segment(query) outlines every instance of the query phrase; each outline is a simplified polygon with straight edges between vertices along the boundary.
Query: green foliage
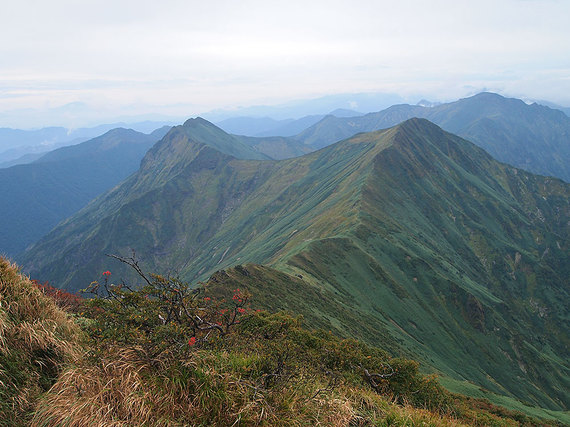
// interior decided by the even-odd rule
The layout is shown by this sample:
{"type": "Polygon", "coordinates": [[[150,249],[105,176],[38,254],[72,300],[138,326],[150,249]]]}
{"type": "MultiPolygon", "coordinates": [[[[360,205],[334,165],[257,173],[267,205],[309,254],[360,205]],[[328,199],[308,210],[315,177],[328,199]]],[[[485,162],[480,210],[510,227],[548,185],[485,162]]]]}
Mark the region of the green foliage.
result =
{"type": "Polygon", "coordinates": [[[270,314],[265,311],[248,316],[239,325],[235,335],[229,341],[233,349],[248,354],[263,354],[263,363],[254,375],[264,379],[265,383],[273,381],[293,382],[292,378],[306,378],[324,376],[329,378],[329,384],[340,382],[353,387],[369,386],[379,393],[390,396],[394,401],[428,409],[445,412],[450,412],[452,401],[450,395],[439,385],[433,376],[427,377],[419,373],[419,363],[410,360],[390,358],[386,352],[353,339],[340,339],[331,333],[323,331],[309,331],[303,328],[300,317],[294,318],[284,313],[270,314]],[[372,379],[375,374],[377,379],[372,379]]]}
{"type": "MultiPolygon", "coordinates": [[[[110,283],[111,272],[106,271],[101,284],[95,280],[86,291],[95,297],[87,301],[84,315],[92,321],[86,323],[86,330],[91,338],[98,344],[95,348],[104,348],[116,345],[131,346],[139,348],[150,357],[157,357],[165,351],[175,354],[187,351],[189,347],[204,343],[219,335],[227,335],[230,330],[249,309],[248,304],[249,294],[236,289],[230,302],[212,300],[210,296],[205,296],[203,287],[194,288],[177,278],[152,275],[148,277],[141,273],[146,285],[132,289],[128,285],[110,283]]],[[[133,258],[132,264],[137,265],[133,258]]]]}
{"type": "Polygon", "coordinates": [[[84,344],[91,352],[83,353],[78,329],[66,314],[56,307],[55,298],[66,301],[65,295],[22,277],[14,266],[0,259],[0,425],[144,425],[155,426],[200,425],[264,425],[279,426],[317,424],[342,426],[353,425],[457,425],[459,420],[474,425],[515,425],[538,421],[487,404],[454,397],[440,387],[435,379],[419,374],[417,362],[389,357],[386,352],[353,339],[341,339],[329,332],[306,330],[302,324],[302,318],[283,313],[247,310],[250,294],[238,289],[231,292],[231,301],[216,303],[214,296],[204,296],[204,288],[194,289],[178,279],[143,275],[133,259],[121,259],[137,269],[147,285],[133,291],[126,285],[112,285],[109,271],[103,272],[103,279],[89,287],[95,297],[79,307],[71,306],[90,338],[84,344]],[[191,335],[187,344],[180,341],[191,335]]]}
{"type": "MultiPolygon", "coordinates": [[[[88,309],[85,314],[91,321],[87,323],[86,330],[100,356],[116,346],[133,348],[146,358],[155,359],[166,357],[166,365],[170,366],[174,360],[184,360],[187,354],[197,348],[206,349],[216,354],[232,354],[229,368],[250,381],[253,387],[263,391],[291,387],[308,387],[307,378],[328,377],[330,388],[340,382],[355,387],[362,387],[366,382],[378,392],[390,396],[395,401],[447,412],[452,398],[430,377],[425,377],[419,373],[417,362],[401,359],[392,359],[383,351],[352,339],[340,339],[329,332],[320,331],[312,332],[302,328],[302,319],[283,313],[252,312],[248,309],[249,293],[236,288],[229,302],[205,295],[205,287],[194,288],[176,278],[153,275],[147,277],[140,269],[135,259],[119,258],[136,270],[146,282],[144,286],[133,290],[125,284],[117,285],[110,283],[111,272],[105,271],[102,283],[93,282],[87,290],[96,296],[86,303],[88,309]]],[[[198,372],[190,374],[198,381],[209,381],[198,372]]],[[[169,381],[179,381],[168,374],[169,381]]],[[[208,387],[202,383],[199,388],[208,387]]]]}

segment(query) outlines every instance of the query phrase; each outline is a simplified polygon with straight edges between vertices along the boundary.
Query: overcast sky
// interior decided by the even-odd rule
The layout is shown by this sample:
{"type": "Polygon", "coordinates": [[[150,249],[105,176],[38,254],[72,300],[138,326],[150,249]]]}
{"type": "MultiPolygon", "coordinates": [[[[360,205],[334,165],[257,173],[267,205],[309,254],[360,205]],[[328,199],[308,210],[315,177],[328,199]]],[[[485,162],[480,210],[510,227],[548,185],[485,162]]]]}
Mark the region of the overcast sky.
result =
{"type": "Polygon", "coordinates": [[[50,125],[76,126],[116,117],[147,114],[186,117],[213,109],[262,104],[271,104],[338,93],[379,92],[397,93],[413,103],[418,96],[447,102],[485,89],[510,96],[547,100],[570,107],[570,0],[480,0],[286,1],[101,0],[0,0],[0,126],[16,127],[50,125]]]}

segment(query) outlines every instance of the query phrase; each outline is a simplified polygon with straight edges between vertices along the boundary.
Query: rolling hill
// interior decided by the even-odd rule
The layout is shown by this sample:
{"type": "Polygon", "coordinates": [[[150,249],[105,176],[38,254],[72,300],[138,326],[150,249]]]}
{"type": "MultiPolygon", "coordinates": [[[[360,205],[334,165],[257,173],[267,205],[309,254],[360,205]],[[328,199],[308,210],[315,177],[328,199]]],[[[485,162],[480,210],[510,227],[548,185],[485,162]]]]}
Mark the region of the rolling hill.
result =
{"type": "Polygon", "coordinates": [[[0,253],[15,256],[50,230],[60,221],[82,208],[92,199],[117,184],[137,169],[146,151],[165,134],[168,128],[159,129],[151,134],[144,134],[131,130],[118,128],[101,136],[77,145],[61,148],[48,153],[32,163],[24,165],[18,165],[0,170],[0,217],[3,221],[0,225],[0,253]]]}
{"type": "Polygon", "coordinates": [[[360,117],[340,118],[328,116],[293,138],[313,148],[318,149],[361,132],[367,132],[387,128],[413,117],[425,118],[437,124],[446,130],[468,139],[484,149],[498,160],[537,174],[559,177],[570,183],[570,118],[560,111],[536,104],[528,105],[517,99],[506,98],[492,93],[481,93],[472,97],[430,107],[414,106],[405,104],[397,105],[376,113],[370,113],[360,117]]]}
{"type": "Polygon", "coordinates": [[[30,276],[73,290],[84,288],[103,271],[111,268],[115,279],[133,280],[122,264],[112,264],[106,253],[129,255],[135,249],[145,270],[176,274],[187,280],[210,280],[213,287],[239,285],[252,290],[261,305],[273,309],[288,308],[305,315],[310,324],[333,330],[341,336],[356,336],[396,353],[418,358],[431,370],[441,373],[451,390],[488,391],[550,410],[568,410],[569,365],[567,316],[570,197],[569,185],[560,180],[537,176],[498,162],[481,149],[423,119],[411,119],[393,128],[359,135],[298,158],[279,161],[236,158],[233,138],[206,139],[217,132],[212,124],[196,118],[170,131],[145,157],[138,172],[49,233],[20,258],[30,276]],[[191,137],[196,131],[204,137],[191,137]]]}

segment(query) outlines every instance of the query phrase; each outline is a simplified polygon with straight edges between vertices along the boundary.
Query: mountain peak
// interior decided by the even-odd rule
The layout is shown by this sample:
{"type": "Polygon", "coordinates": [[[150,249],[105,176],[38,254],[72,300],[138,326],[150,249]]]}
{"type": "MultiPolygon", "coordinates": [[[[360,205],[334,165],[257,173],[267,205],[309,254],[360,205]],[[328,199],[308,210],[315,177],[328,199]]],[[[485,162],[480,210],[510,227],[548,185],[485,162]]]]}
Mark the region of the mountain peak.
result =
{"type": "Polygon", "coordinates": [[[140,135],[141,133],[129,128],[119,127],[112,129],[100,136],[115,136],[134,135],[140,135]]]}
{"type": "Polygon", "coordinates": [[[538,105],[528,105],[520,99],[510,98],[491,92],[483,92],[457,101],[428,108],[403,104],[393,106],[381,112],[367,114],[361,117],[339,118],[328,116],[296,136],[297,140],[315,149],[319,149],[337,141],[348,138],[358,133],[375,131],[388,128],[412,117],[424,117],[437,124],[447,131],[467,139],[485,150],[498,160],[531,172],[557,177],[570,182],[568,133],[570,135],[570,119],[561,111],[538,105]]]}
{"type": "Polygon", "coordinates": [[[415,136],[422,137],[419,139],[423,139],[429,135],[436,135],[440,137],[446,133],[442,128],[432,122],[428,120],[423,118],[414,117],[404,121],[398,125],[395,126],[394,129],[396,131],[396,135],[400,135],[404,134],[408,136],[415,136]]]}
{"type": "Polygon", "coordinates": [[[482,92],[471,97],[465,98],[456,102],[464,102],[473,103],[476,105],[482,105],[485,109],[501,107],[503,108],[508,106],[513,107],[523,108],[527,105],[521,100],[516,98],[512,98],[506,97],[496,93],[490,92],[482,92]]]}
{"type": "Polygon", "coordinates": [[[427,128],[443,130],[441,128],[432,122],[427,119],[418,117],[413,117],[406,120],[397,125],[396,128],[410,129],[427,128]]]}
{"type": "Polygon", "coordinates": [[[471,97],[471,98],[476,99],[505,99],[505,97],[499,94],[492,92],[483,91],[471,97]]]}
{"type": "Polygon", "coordinates": [[[153,137],[136,131],[132,129],[122,128],[114,128],[99,136],[87,141],[74,145],[62,147],[47,153],[34,162],[37,163],[43,163],[75,158],[84,158],[89,155],[92,156],[102,152],[122,146],[126,147],[128,145],[135,144],[143,144],[147,150],[151,143],[157,141],[153,137]]]}
{"type": "Polygon", "coordinates": [[[210,122],[203,118],[198,116],[198,117],[187,119],[182,126],[185,127],[192,128],[190,127],[201,126],[206,126],[219,129],[219,128],[210,122]]]}
{"type": "Polygon", "coordinates": [[[232,158],[241,159],[266,160],[268,157],[252,148],[234,136],[229,134],[205,119],[198,117],[187,120],[183,125],[175,126],[156,144],[148,151],[141,163],[140,173],[146,177],[161,175],[160,179],[146,178],[145,184],[148,188],[164,182],[174,176],[196,159],[200,152],[205,151],[203,155],[219,159],[223,156],[227,160],[232,158]]]}

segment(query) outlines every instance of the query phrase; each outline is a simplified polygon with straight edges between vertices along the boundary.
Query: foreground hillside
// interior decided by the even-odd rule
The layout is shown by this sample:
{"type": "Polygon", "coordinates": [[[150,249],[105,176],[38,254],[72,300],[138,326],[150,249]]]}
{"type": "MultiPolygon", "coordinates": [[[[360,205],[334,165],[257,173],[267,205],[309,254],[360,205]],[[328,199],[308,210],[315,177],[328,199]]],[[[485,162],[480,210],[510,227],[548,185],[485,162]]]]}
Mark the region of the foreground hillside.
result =
{"type": "MultiPolygon", "coordinates": [[[[536,176],[497,162],[476,146],[441,129],[426,120],[414,119],[387,130],[359,135],[302,157],[281,161],[241,160],[227,154],[226,147],[191,138],[194,126],[204,127],[203,121],[190,121],[163,139],[145,158],[138,173],[43,238],[23,259],[27,271],[36,277],[69,289],[83,288],[112,264],[106,254],[128,254],[135,248],[147,270],[176,272],[187,280],[206,279],[213,273],[216,282],[241,279],[270,308],[286,307],[306,316],[309,324],[361,339],[397,354],[420,359],[429,370],[444,374],[449,388],[473,392],[488,391],[535,406],[558,411],[568,410],[569,367],[567,315],[570,199],[569,185],[555,179],[536,176]],[[236,267],[232,274],[220,270],[246,263],[265,264],[261,267],[236,267]],[[280,295],[279,303],[268,304],[274,295],[280,295]]],[[[115,275],[128,280],[134,277],[122,265],[111,265],[115,275]]]]}
{"type": "Polygon", "coordinates": [[[340,339],[328,332],[306,330],[299,319],[283,313],[254,312],[249,308],[250,294],[225,287],[192,289],[177,280],[160,276],[144,277],[148,285],[136,292],[113,285],[108,271],[97,285],[108,290],[108,294],[87,301],[34,284],[20,274],[17,267],[0,257],[0,382],[0,425],[12,426],[107,425],[121,426],[244,425],[282,426],[320,424],[333,426],[376,425],[488,426],[557,425],[554,421],[539,420],[477,400],[449,394],[432,378],[419,374],[417,362],[391,357],[381,349],[368,346],[353,339],[340,339]],[[172,308],[183,309],[187,316],[169,316],[172,308]],[[55,304],[74,309],[66,313],[55,304]],[[226,296],[228,303],[216,298],[226,296]]]}
{"type": "Polygon", "coordinates": [[[0,256],[0,426],[17,426],[27,424],[40,396],[50,389],[65,364],[73,362],[78,356],[79,328],[51,299],[46,296],[26,278],[22,276],[15,265],[0,256]]]}

